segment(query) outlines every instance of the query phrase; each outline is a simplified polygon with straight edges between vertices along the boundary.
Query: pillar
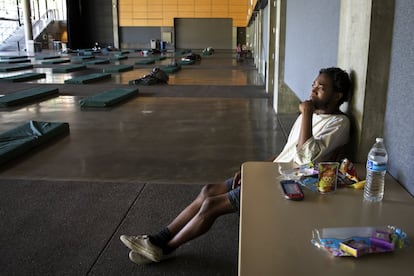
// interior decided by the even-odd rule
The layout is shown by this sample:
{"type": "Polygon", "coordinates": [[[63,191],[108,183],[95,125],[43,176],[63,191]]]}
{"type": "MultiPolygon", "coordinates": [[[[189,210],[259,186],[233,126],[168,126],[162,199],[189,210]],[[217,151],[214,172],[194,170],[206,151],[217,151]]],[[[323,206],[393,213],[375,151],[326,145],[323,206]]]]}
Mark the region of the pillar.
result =
{"type": "Polygon", "coordinates": [[[274,89],[275,66],[275,54],[276,32],[276,1],[268,1],[268,24],[269,28],[268,35],[268,48],[266,60],[268,61],[266,70],[267,72],[266,87],[266,91],[269,95],[273,95],[274,89]]]}
{"type": "Polygon", "coordinates": [[[294,114],[298,113],[298,108],[299,100],[295,94],[284,82],[285,60],[286,29],[286,10],[287,0],[276,0],[276,17],[275,44],[275,49],[274,53],[275,57],[274,84],[273,105],[275,112],[279,114],[294,114]]]}
{"type": "Polygon", "coordinates": [[[113,24],[113,33],[114,47],[116,48],[120,48],[119,39],[119,32],[118,13],[118,0],[112,0],[112,6],[113,24]]]}
{"type": "Polygon", "coordinates": [[[340,26],[338,54],[338,66],[346,70],[351,74],[354,90],[352,99],[350,103],[350,113],[353,120],[353,126],[352,141],[353,147],[352,157],[355,162],[365,162],[370,148],[375,141],[375,137],[382,137],[384,128],[384,117],[386,105],[389,74],[392,34],[394,15],[394,1],[370,0],[363,1],[357,0],[341,0],[340,26]]]}
{"type": "Polygon", "coordinates": [[[27,55],[32,55],[34,54],[34,50],[33,33],[32,28],[31,13],[30,0],[23,0],[22,2],[23,6],[24,26],[25,35],[25,39],[27,55]]]}

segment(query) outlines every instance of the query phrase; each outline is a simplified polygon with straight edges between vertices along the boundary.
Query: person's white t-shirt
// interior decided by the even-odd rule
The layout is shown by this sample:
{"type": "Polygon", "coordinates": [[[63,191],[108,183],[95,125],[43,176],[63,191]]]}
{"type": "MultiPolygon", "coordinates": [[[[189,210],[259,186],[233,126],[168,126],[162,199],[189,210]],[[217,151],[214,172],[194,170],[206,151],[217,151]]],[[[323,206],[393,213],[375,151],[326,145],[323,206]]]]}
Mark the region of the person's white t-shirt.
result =
{"type": "Polygon", "coordinates": [[[348,142],[350,134],[350,122],[347,116],[343,114],[313,114],[312,123],[312,128],[313,136],[304,143],[300,149],[297,149],[296,145],[299,138],[301,126],[302,113],[297,119],[293,126],[289,135],[288,140],[283,150],[273,162],[286,163],[294,162],[299,165],[307,164],[311,162],[330,161],[329,159],[336,149],[344,145],[348,142]]]}

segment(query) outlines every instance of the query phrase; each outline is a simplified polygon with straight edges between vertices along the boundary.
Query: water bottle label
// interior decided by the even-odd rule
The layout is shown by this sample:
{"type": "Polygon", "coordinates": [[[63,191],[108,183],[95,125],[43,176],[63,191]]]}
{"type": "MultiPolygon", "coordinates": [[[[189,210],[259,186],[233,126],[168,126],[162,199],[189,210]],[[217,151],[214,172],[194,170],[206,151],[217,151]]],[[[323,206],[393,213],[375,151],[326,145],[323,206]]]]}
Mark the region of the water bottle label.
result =
{"type": "Polygon", "coordinates": [[[377,163],[370,160],[368,160],[367,163],[367,167],[368,169],[373,171],[380,172],[386,171],[386,164],[381,163],[377,163]]]}

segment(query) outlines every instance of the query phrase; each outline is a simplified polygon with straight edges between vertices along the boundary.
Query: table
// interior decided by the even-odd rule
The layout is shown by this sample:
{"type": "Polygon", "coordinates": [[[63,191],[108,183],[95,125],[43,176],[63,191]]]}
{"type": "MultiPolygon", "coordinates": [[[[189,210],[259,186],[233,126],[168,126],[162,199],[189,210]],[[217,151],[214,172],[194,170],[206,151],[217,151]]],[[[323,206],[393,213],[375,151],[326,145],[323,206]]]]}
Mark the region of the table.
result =
{"type": "Polygon", "coordinates": [[[376,226],[393,225],[399,227],[406,232],[412,243],[414,240],[414,199],[396,182],[387,174],[384,198],[381,203],[372,203],[363,201],[363,191],[347,188],[338,189],[335,193],[322,195],[303,188],[306,198],[302,201],[291,201],[284,199],[279,182],[278,164],[270,162],[247,162],[242,165],[242,185],[240,219],[239,248],[239,275],[245,276],[280,275],[414,275],[414,245],[392,253],[374,254],[358,258],[350,257],[333,257],[325,251],[314,246],[310,241],[312,237],[312,230],[317,228],[365,226],[376,226]]]}

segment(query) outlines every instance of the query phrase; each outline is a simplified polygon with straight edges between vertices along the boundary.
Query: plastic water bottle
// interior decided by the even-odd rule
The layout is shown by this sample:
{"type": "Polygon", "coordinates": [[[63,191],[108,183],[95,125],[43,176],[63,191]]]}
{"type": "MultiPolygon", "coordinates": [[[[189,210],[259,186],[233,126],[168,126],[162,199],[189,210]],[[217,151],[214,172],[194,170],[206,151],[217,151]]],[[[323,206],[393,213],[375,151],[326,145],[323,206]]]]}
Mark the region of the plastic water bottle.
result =
{"type": "Polygon", "coordinates": [[[384,180],[386,172],[388,157],[387,152],[383,143],[383,138],[376,138],[376,142],[370,150],[368,155],[366,169],[366,182],[364,190],[364,199],[369,201],[378,202],[382,200],[384,192],[384,180]]]}

